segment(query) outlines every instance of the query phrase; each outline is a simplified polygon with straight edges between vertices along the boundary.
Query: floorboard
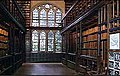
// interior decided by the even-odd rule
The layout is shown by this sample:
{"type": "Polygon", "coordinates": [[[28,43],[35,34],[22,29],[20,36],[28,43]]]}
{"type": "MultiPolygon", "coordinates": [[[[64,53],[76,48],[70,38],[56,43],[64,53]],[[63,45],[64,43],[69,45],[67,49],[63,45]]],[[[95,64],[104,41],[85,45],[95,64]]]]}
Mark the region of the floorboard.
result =
{"type": "Polygon", "coordinates": [[[30,75],[44,75],[42,76],[47,75],[66,75],[64,76],[68,75],[72,75],[72,76],[76,74],[77,73],[73,70],[68,68],[64,65],[61,63],[25,63],[18,69],[19,70],[15,72],[17,73],[13,74],[16,76],[21,75],[19,76],[30,75]]]}

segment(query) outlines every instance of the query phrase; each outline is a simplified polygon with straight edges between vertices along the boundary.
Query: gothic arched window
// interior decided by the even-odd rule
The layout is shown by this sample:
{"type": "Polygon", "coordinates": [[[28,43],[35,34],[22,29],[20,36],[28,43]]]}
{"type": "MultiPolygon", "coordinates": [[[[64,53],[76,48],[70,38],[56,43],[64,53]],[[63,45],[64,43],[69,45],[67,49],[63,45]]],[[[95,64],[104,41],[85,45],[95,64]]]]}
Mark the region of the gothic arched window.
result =
{"type": "Polygon", "coordinates": [[[54,27],[54,22],[55,24],[54,18],[55,20],[55,14],[53,10],[51,8],[48,13],[48,27],[54,27]]]}
{"type": "Polygon", "coordinates": [[[37,26],[42,27],[59,27],[60,21],[61,23],[62,14],[61,10],[55,6],[54,6],[50,4],[43,4],[43,5],[36,7],[32,12],[32,25],[30,26],[37,27],[35,26],[39,27],[37,26]]]}
{"type": "Polygon", "coordinates": [[[61,48],[62,38],[60,34],[60,31],[57,31],[55,34],[55,51],[57,52],[61,52],[61,48]]]}
{"type": "Polygon", "coordinates": [[[62,12],[58,9],[56,12],[56,25],[54,26],[58,27],[61,22],[62,16],[62,12]]]}
{"type": "Polygon", "coordinates": [[[32,51],[38,51],[38,33],[35,29],[32,33],[32,51]]]}
{"type": "Polygon", "coordinates": [[[54,34],[51,30],[48,34],[48,51],[53,51],[53,48],[54,44],[53,46],[54,42],[54,34]]]}
{"type": "Polygon", "coordinates": [[[58,27],[60,27],[59,24],[61,23],[62,15],[62,11],[57,7],[51,4],[47,3],[45,4],[43,4],[39,6],[37,6],[32,10],[31,15],[32,15],[31,26],[35,29],[37,29],[32,32],[32,51],[46,51],[55,52],[53,51],[60,52],[61,50],[61,37],[60,32],[58,27]],[[57,33],[53,33],[53,31],[55,32],[57,33]]]}
{"type": "Polygon", "coordinates": [[[47,23],[46,19],[47,20],[46,12],[43,8],[40,12],[40,27],[46,27],[47,23]]]}
{"type": "Polygon", "coordinates": [[[37,27],[35,26],[39,26],[38,15],[38,10],[36,9],[34,9],[32,13],[33,20],[32,21],[32,26],[37,27]]]}
{"type": "Polygon", "coordinates": [[[40,34],[40,51],[45,51],[46,45],[46,34],[43,30],[40,34]]]}

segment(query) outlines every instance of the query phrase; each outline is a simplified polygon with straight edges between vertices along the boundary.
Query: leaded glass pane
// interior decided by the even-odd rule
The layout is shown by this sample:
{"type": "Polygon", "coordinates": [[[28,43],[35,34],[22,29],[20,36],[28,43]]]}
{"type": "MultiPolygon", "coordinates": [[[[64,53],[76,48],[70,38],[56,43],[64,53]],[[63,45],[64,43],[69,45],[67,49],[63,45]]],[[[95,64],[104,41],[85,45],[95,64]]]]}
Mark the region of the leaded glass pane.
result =
{"type": "Polygon", "coordinates": [[[40,34],[40,51],[45,51],[46,41],[46,33],[42,31],[40,34]]]}
{"type": "Polygon", "coordinates": [[[56,27],[58,27],[61,22],[62,14],[62,12],[58,9],[56,12],[56,27]]]}
{"type": "Polygon", "coordinates": [[[33,15],[32,26],[39,26],[38,21],[38,10],[36,8],[33,12],[33,15]]]}
{"type": "Polygon", "coordinates": [[[53,10],[51,8],[48,13],[48,27],[54,27],[54,16],[55,14],[53,10]]]}
{"type": "Polygon", "coordinates": [[[32,23],[32,26],[36,27],[39,26],[39,23],[32,23]]]}
{"type": "Polygon", "coordinates": [[[51,30],[48,34],[48,51],[53,51],[53,47],[54,39],[54,34],[51,30]]]}
{"type": "Polygon", "coordinates": [[[46,16],[46,12],[43,8],[40,13],[40,27],[46,27],[46,18],[47,20],[46,16]]]}
{"type": "Polygon", "coordinates": [[[33,12],[33,19],[38,19],[38,10],[36,8],[33,12]]]}
{"type": "Polygon", "coordinates": [[[38,51],[38,32],[36,30],[32,32],[32,51],[38,51]]]}
{"type": "Polygon", "coordinates": [[[61,52],[61,48],[62,38],[60,32],[61,31],[57,31],[55,35],[55,43],[56,47],[55,51],[57,52],[61,52]]]}

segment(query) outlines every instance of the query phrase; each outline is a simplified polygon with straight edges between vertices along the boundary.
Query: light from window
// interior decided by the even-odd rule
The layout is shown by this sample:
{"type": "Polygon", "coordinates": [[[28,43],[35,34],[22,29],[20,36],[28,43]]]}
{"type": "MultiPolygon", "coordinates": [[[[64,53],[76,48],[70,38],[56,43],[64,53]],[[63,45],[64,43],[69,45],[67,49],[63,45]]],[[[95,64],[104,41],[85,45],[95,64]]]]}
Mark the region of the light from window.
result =
{"type": "Polygon", "coordinates": [[[45,48],[46,44],[46,34],[43,30],[40,34],[40,51],[45,51],[45,50],[46,46],[45,48]]]}
{"type": "Polygon", "coordinates": [[[36,8],[33,12],[33,15],[32,26],[39,26],[38,21],[38,10],[36,8]]]}
{"type": "Polygon", "coordinates": [[[43,4],[42,6],[38,6],[37,8],[32,11],[33,15],[32,26],[38,27],[36,26],[45,27],[61,27],[59,26],[61,22],[62,14],[61,10],[55,6],[48,4],[43,4]],[[38,16],[38,12],[40,12],[40,16],[38,16]],[[38,20],[39,19],[41,20],[38,20]]]}
{"type": "Polygon", "coordinates": [[[48,34],[48,51],[53,51],[54,47],[53,49],[54,44],[53,46],[54,42],[54,34],[51,30],[48,34]]]}
{"type": "Polygon", "coordinates": [[[48,27],[54,27],[54,18],[55,14],[53,10],[51,8],[48,13],[48,27]]]}
{"type": "Polygon", "coordinates": [[[40,13],[40,26],[42,27],[46,27],[46,18],[47,20],[46,16],[46,12],[43,8],[40,13]]]}
{"type": "Polygon", "coordinates": [[[38,51],[38,32],[36,30],[32,32],[32,51],[38,51]]]}
{"type": "Polygon", "coordinates": [[[38,10],[36,9],[34,9],[33,14],[33,18],[36,18],[37,20],[38,16],[38,10]]]}
{"type": "Polygon", "coordinates": [[[40,25],[37,23],[32,23],[32,26],[36,27],[40,25]]]}
{"type": "Polygon", "coordinates": [[[61,31],[57,31],[55,35],[55,48],[56,46],[55,51],[57,52],[61,52],[61,48],[62,38],[60,32],[61,31]]]}
{"type": "Polygon", "coordinates": [[[58,9],[56,12],[56,27],[58,27],[61,22],[62,14],[62,12],[58,9]]]}
{"type": "Polygon", "coordinates": [[[32,44],[32,52],[36,52],[35,53],[39,51],[47,51],[51,52],[52,51],[61,52],[61,44],[62,38],[60,34],[60,31],[58,30],[56,30],[56,33],[53,33],[53,31],[47,28],[50,27],[61,27],[58,25],[60,25],[62,17],[62,13],[60,9],[55,6],[54,6],[50,4],[44,4],[40,6],[39,6],[32,11],[32,15],[31,26],[38,27],[43,27],[46,29],[44,30],[49,30],[48,34],[45,34],[47,33],[43,30],[39,30],[42,32],[39,32],[35,30],[32,32],[32,42],[31,40],[32,44]],[[47,49],[49,50],[46,50],[47,49]]]}

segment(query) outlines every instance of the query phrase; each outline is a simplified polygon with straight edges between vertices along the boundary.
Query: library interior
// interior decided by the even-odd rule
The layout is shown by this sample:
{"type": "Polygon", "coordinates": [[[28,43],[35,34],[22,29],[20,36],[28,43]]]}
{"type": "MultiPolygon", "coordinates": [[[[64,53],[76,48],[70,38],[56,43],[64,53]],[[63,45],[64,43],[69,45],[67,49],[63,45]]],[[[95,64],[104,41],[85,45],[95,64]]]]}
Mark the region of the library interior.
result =
{"type": "Polygon", "coordinates": [[[0,0],[0,75],[8,75],[22,76],[31,75],[35,76],[37,75],[44,76],[48,75],[55,76],[59,75],[62,76],[96,76],[100,75],[104,76],[111,75],[109,76],[116,75],[120,75],[120,0],[0,0]]]}

